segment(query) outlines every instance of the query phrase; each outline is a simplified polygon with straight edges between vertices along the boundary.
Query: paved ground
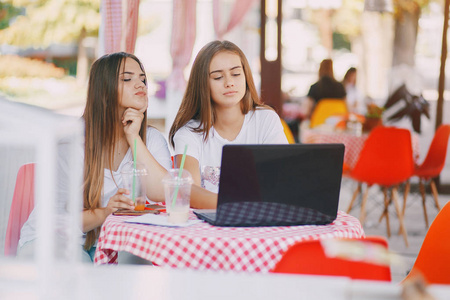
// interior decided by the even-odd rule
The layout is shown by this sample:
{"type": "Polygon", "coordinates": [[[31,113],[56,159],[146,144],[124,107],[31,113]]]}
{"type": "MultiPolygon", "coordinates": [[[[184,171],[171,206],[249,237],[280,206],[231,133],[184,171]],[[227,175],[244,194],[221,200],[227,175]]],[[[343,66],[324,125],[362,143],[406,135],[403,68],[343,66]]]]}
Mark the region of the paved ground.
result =
{"type": "MultiPolygon", "coordinates": [[[[403,264],[399,265],[391,265],[392,281],[399,282],[403,279],[411,268],[419,251],[427,231],[425,224],[421,198],[417,186],[413,185],[407,201],[407,206],[405,214],[405,224],[408,236],[409,247],[406,247],[403,236],[398,233],[399,224],[392,204],[390,208],[390,219],[391,237],[388,239],[390,251],[397,253],[403,258],[403,264]]],[[[383,196],[381,191],[378,187],[374,186],[369,190],[369,198],[367,206],[367,217],[363,227],[366,235],[379,235],[387,237],[385,219],[380,224],[378,221],[382,211],[382,206],[383,196]]],[[[353,192],[356,187],[355,183],[349,179],[343,179],[340,201],[340,209],[346,212],[353,192]]],[[[438,212],[434,204],[431,194],[427,194],[427,205],[428,219],[430,224],[434,219],[438,212]]],[[[450,200],[450,195],[439,194],[439,202],[441,207],[450,200]]],[[[359,218],[360,210],[360,206],[358,205],[349,213],[354,216],[359,218]]],[[[403,192],[398,195],[403,199],[403,192]]]]}

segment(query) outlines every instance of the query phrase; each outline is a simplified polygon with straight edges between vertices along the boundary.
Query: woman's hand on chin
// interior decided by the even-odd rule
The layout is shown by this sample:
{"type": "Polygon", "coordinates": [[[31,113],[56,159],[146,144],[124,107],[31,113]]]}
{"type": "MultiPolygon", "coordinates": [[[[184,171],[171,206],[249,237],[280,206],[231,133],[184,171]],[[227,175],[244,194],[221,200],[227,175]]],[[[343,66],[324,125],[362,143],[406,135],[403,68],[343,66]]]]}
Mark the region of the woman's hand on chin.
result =
{"type": "Polygon", "coordinates": [[[124,127],[124,132],[127,138],[127,139],[131,138],[133,139],[139,136],[139,132],[144,118],[144,113],[146,109],[147,108],[139,110],[132,108],[127,108],[124,112],[122,118],[122,123],[124,127]]]}

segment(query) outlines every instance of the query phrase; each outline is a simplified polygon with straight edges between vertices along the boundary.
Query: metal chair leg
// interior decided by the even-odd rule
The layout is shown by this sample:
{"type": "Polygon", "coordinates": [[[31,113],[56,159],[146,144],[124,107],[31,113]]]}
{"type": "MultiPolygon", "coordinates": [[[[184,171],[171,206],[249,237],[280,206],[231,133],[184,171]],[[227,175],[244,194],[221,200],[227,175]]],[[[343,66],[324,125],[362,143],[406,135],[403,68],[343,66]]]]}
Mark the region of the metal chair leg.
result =
{"type": "Polygon", "coordinates": [[[365,208],[368,196],[368,194],[370,186],[367,186],[365,191],[363,197],[361,205],[361,209],[360,218],[359,217],[362,226],[363,225],[365,220],[365,213],[366,215],[365,208]]]}
{"type": "Polygon", "coordinates": [[[397,215],[399,220],[401,233],[402,233],[405,241],[406,247],[408,247],[409,246],[408,241],[406,228],[404,224],[403,215],[402,216],[400,205],[398,201],[398,194],[397,187],[393,187],[392,192],[392,200],[393,200],[397,215]]]}
{"type": "Polygon", "coordinates": [[[435,201],[435,205],[437,208],[439,212],[441,210],[438,199],[438,192],[436,186],[436,185],[433,179],[431,179],[430,184],[433,195],[435,201]]]}
{"type": "Polygon", "coordinates": [[[385,187],[383,188],[384,202],[384,208],[382,213],[378,221],[380,223],[385,216],[387,216],[388,210],[389,201],[387,193],[387,188],[385,187]]]}
{"type": "Polygon", "coordinates": [[[404,197],[403,202],[402,214],[404,217],[405,213],[406,205],[408,194],[409,196],[410,188],[410,182],[408,179],[405,185],[404,197]]]}
{"type": "MultiPolygon", "coordinates": [[[[388,191],[386,187],[383,190],[384,196],[385,194],[384,202],[385,208],[384,206],[384,211],[382,217],[385,216],[386,220],[386,225],[387,235],[389,239],[391,235],[390,227],[390,223],[388,209],[389,206],[392,201],[392,191],[390,198],[388,195],[388,191]]],[[[381,220],[383,218],[380,218],[380,222],[381,220]]]]}
{"type": "Polygon", "coordinates": [[[362,183],[358,183],[357,187],[353,194],[350,204],[347,210],[347,213],[351,213],[350,212],[353,207],[354,202],[359,194],[360,194],[361,190],[362,183]]]}
{"type": "Polygon", "coordinates": [[[422,179],[420,179],[419,182],[419,186],[422,197],[422,203],[424,215],[425,223],[427,229],[429,226],[427,213],[426,209],[426,205],[425,201],[426,201],[425,187],[422,179]]]}

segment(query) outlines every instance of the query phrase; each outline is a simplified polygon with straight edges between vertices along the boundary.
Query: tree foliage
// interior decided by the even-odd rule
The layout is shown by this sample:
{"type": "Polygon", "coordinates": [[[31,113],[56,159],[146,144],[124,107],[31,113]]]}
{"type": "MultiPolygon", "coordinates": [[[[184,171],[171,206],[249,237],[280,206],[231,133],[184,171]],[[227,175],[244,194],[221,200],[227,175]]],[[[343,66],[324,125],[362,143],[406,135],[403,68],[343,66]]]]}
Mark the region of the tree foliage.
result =
{"type": "Polygon", "coordinates": [[[0,68],[0,78],[16,77],[25,78],[23,77],[36,78],[63,78],[65,75],[65,69],[57,67],[54,64],[42,61],[43,60],[22,57],[15,55],[2,55],[0,58],[0,64],[3,68],[0,68]]]}
{"type": "Polygon", "coordinates": [[[338,32],[350,38],[350,39],[361,34],[360,27],[360,20],[361,16],[364,6],[364,0],[343,0],[343,4],[341,8],[337,10],[334,16],[333,21],[333,26],[336,32],[338,32]]]}
{"type": "Polygon", "coordinates": [[[76,42],[84,28],[88,36],[97,36],[100,23],[100,0],[4,0],[3,2],[17,8],[23,8],[24,13],[16,17],[10,24],[10,26],[0,31],[0,43],[4,43],[22,47],[37,46],[46,47],[53,43],[69,43],[76,42]]]}
{"type": "Polygon", "coordinates": [[[428,5],[430,1],[428,0],[395,0],[393,1],[394,7],[394,11],[395,17],[401,19],[403,16],[403,12],[407,12],[413,14],[420,12],[421,8],[422,8],[428,5]]]}
{"type": "MultiPolygon", "coordinates": [[[[336,31],[350,37],[356,36],[360,34],[360,20],[364,7],[364,0],[343,0],[343,4],[341,8],[337,10],[334,16],[333,24],[336,31]]],[[[432,1],[439,2],[443,0],[393,0],[394,16],[395,19],[402,20],[405,12],[413,14],[418,12],[425,7],[432,1]]]]}
{"type": "Polygon", "coordinates": [[[0,2],[0,30],[5,28],[9,26],[9,24],[10,20],[17,16],[21,11],[21,9],[12,5],[13,4],[0,2]]]}

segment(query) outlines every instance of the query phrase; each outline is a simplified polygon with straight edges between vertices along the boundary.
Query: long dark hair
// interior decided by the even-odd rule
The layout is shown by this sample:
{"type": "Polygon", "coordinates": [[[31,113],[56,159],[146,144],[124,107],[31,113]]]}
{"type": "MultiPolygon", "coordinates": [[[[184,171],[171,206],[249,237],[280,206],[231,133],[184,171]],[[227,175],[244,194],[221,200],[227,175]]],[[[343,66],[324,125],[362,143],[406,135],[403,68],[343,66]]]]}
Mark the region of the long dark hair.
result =
{"type": "MultiPolygon", "coordinates": [[[[125,67],[125,62],[126,58],[130,58],[139,63],[141,70],[145,73],[143,66],[137,57],[132,54],[121,52],[104,55],[94,62],[91,68],[90,73],[87,96],[87,100],[83,116],[85,123],[85,141],[83,199],[84,210],[92,210],[101,207],[102,194],[104,182],[104,168],[112,170],[115,148],[119,137],[120,123],[121,117],[118,110],[119,100],[118,86],[119,82],[119,75],[125,67]]],[[[84,247],[86,250],[90,249],[98,237],[99,227],[87,233],[86,241],[84,247]]],[[[139,133],[145,144],[146,138],[146,122],[143,120],[139,133]]],[[[144,120],[146,120],[146,111],[144,114],[144,120]]]]}
{"type": "Polygon", "coordinates": [[[358,71],[357,70],[355,67],[350,67],[346,72],[343,78],[342,83],[345,86],[349,80],[350,76],[358,71]]]}
{"type": "Polygon", "coordinates": [[[216,40],[205,45],[198,53],[193,64],[185,93],[181,105],[170,130],[169,135],[169,140],[172,146],[174,146],[173,138],[176,132],[188,122],[192,119],[200,121],[199,127],[192,129],[196,132],[202,132],[205,141],[208,137],[209,131],[213,125],[215,115],[210,92],[209,75],[209,70],[212,59],[217,53],[226,51],[231,52],[239,56],[241,61],[246,80],[246,91],[241,102],[241,110],[244,115],[259,106],[269,109],[271,108],[264,105],[259,98],[253,79],[249,64],[244,54],[240,48],[233,43],[228,41],[220,41],[216,40]]]}
{"type": "Polygon", "coordinates": [[[319,75],[319,79],[325,76],[327,76],[333,79],[334,79],[333,65],[333,61],[330,59],[324,59],[320,64],[318,74],[319,75]]]}

